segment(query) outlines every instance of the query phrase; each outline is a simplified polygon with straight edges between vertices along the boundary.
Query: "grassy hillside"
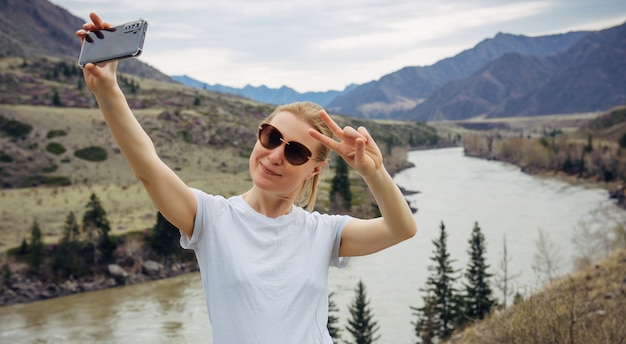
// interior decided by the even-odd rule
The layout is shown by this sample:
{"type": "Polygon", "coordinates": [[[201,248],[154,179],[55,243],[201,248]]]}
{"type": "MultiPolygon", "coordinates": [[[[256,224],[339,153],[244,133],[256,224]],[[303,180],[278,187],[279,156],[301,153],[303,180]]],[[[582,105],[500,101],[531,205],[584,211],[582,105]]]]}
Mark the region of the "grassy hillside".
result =
{"type": "Polygon", "coordinates": [[[514,343],[624,343],[626,339],[626,327],[624,323],[626,316],[626,249],[615,250],[608,258],[584,269],[579,270],[551,284],[547,287],[504,311],[498,312],[453,337],[448,343],[481,344],[514,343]]]}
{"type": "MultiPolygon", "coordinates": [[[[15,119],[32,125],[34,129],[23,142],[18,141],[15,145],[23,149],[2,149],[7,154],[15,156],[14,152],[25,153],[14,158],[14,162],[2,164],[3,174],[29,181],[28,175],[61,176],[71,179],[71,186],[44,185],[32,187],[6,188],[0,191],[0,207],[2,211],[0,230],[3,234],[2,249],[14,246],[28,233],[34,219],[40,223],[47,238],[51,242],[60,233],[65,216],[71,210],[80,217],[91,193],[95,193],[101,198],[114,230],[141,229],[153,226],[156,211],[112,140],[107,129],[97,109],[78,109],[20,106],[0,106],[2,113],[10,112],[15,119]],[[93,162],[77,158],[73,154],[76,150],[91,146],[103,147],[109,155],[105,162],[93,162]],[[67,150],[64,154],[57,155],[47,152],[45,148],[49,142],[61,143],[67,150]],[[47,139],[46,134],[53,130],[64,130],[68,135],[47,139]],[[45,167],[56,166],[55,171],[45,172],[45,167]]],[[[160,128],[157,111],[141,110],[136,114],[152,134],[161,156],[167,164],[178,172],[190,185],[212,192],[229,195],[241,192],[249,185],[246,178],[247,160],[236,147],[225,147],[217,149],[209,145],[199,150],[197,144],[188,142],[160,128]]]]}
{"type": "MultiPolygon", "coordinates": [[[[45,241],[52,242],[56,240],[67,214],[72,211],[80,218],[91,193],[97,194],[108,214],[114,233],[153,227],[156,210],[130,170],[112,139],[91,95],[84,85],[81,73],[66,61],[46,58],[30,60],[6,58],[0,60],[0,163],[0,232],[3,238],[0,242],[0,250],[17,246],[23,238],[28,238],[33,221],[37,220],[43,230],[45,241]],[[84,157],[78,153],[86,149],[96,150],[97,155],[84,157]]],[[[194,89],[177,84],[121,75],[120,82],[137,117],[152,138],[162,159],[190,185],[211,192],[228,196],[240,193],[250,186],[248,174],[248,156],[255,142],[258,122],[272,111],[275,107],[239,97],[194,89]]],[[[434,129],[424,125],[394,122],[379,122],[335,116],[340,125],[365,125],[372,133],[386,156],[386,165],[392,172],[406,166],[406,155],[409,145],[425,145],[437,143],[437,136],[434,129]]],[[[318,201],[321,208],[327,205],[328,184],[324,184],[318,201]]]]}

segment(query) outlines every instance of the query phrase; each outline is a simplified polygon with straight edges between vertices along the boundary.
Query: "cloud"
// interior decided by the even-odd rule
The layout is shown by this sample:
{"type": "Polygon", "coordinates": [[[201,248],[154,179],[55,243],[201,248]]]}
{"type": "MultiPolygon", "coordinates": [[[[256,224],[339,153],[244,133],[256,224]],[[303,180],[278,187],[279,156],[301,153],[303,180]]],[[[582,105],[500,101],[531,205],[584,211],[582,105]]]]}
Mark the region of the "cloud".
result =
{"type": "Polygon", "coordinates": [[[584,0],[553,0],[531,1],[509,0],[440,1],[386,0],[303,1],[299,0],[219,0],[215,1],[181,0],[162,2],[143,0],[94,0],[87,2],[76,0],[58,0],[54,2],[85,19],[90,11],[96,11],[107,21],[116,24],[144,17],[151,23],[141,59],[169,74],[187,74],[202,81],[238,87],[247,84],[263,84],[273,87],[287,85],[300,91],[340,89],[351,83],[364,83],[407,66],[429,65],[458,53],[499,32],[532,35],[557,33],[580,29],[593,30],[621,24],[626,17],[626,2],[622,0],[598,0],[594,3],[584,0]]]}

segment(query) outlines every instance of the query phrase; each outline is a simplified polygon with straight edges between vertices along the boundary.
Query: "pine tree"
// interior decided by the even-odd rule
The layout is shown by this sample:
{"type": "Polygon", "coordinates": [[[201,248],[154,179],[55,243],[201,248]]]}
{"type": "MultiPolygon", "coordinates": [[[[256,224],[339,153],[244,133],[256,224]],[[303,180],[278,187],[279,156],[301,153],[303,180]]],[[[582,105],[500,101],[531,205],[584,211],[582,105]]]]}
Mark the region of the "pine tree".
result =
{"type": "Polygon", "coordinates": [[[355,342],[346,342],[353,344],[369,344],[374,343],[380,338],[376,334],[379,328],[376,321],[373,320],[373,313],[369,305],[369,301],[367,297],[366,289],[362,281],[360,280],[355,290],[356,295],[352,303],[349,307],[349,311],[351,316],[346,327],[347,331],[353,336],[355,342]]]}
{"type": "Polygon", "coordinates": [[[447,339],[453,332],[460,322],[461,310],[461,298],[454,286],[454,284],[458,278],[457,271],[452,268],[453,261],[447,249],[447,235],[443,221],[440,226],[440,237],[432,241],[435,246],[434,256],[430,258],[435,264],[429,267],[429,271],[434,273],[426,280],[426,286],[422,291],[426,292],[428,296],[425,300],[425,306],[421,308],[413,308],[417,313],[418,319],[415,324],[422,324],[416,327],[416,335],[424,341],[423,334],[432,339],[432,334],[439,340],[447,339]],[[417,331],[430,328],[427,326],[430,322],[434,322],[434,331],[417,331]],[[423,317],[430,318],[424,321],[423,317]]]}
{"type": "Polygon", "coordinates": [[[334,293],[332,291],[328,296],[328,317],[327,328],[331,337],[334,342],[338,342],[341,338],[340,334],[341,330],[338,324],[339,322],[339,316],[335,314],[337,314],[339,310],[336,304],[333,300],[334,293]]]}
{"type": "Polygon", "coordinates": [[[486,249],[485,238],[477,222],[476,222],[469,241],[470,247],[468,251],[470,258],[468,266],[465,275],[466,279],[464,300],[465,312],[464,316],[472,321],[482,319],[497,305],[492,296],[492,290],[488,280],[493,275],[488,272],[489,266],[486,262],[486,249]]]}
{"type": "Polygon", "coordinates": [[[78,237],[80,229],[73,212],[70,212],[66,218],[63,237],[55,251],[54,262],[54,270],[66,276],[78,272],[80,264],[79,257],[79,244],[78,237]]]}
{"type": "Polygon", "coordinates": [[[411,306],[410,308],[415,312],[412,313],[418,317],[417,321],[413,322],[416,335],[419,339],[417,344],[432,344],[435,342],[438,332],[438,326],[435,319],[435,300],[432,295],[432,291],[427,291],[425,296],[423,298],[423,307],[419,308],[411,306]]]}
{"type": "Polygon", "coordinates": [[[45,255],[41,229],[40,228],[37,221],[34,220],[31,230],[31,242],[29,246],[28,257],[28,261],[30,269],[34,274],[38,274],[44,262],[45,255]]]}
{"type": "Polygon", "coordinates": [[[150,244],[157,254],[164,256],[169,256],[178,252],[180,252],[180,248],[179,244],[180,234],[179,229],[167,221],[159,211],[157,214],[157,222],[153,228],[150,240],[150,244]]]}
{"type": "Polygon", "coordinates": [[[94,253],[94,264],[99,262],[100,255],[102,255],[105,261],[110,260],[116,247],[116,246],[109,234],[111,230],[109,222],[105,211],[96,195],[92,193],[90,200],[86,206],[87,209],[83,216],[83,231],[87,233],[88,241],[93,245],[94,253]]]}
{"type": "Polygon", "coordinates": [[[335,169],[335,175],[332,179],[331,184],[330,199],[332,211],[340,212],[345,211],[349,211],[351,207],[352,196],[350,188],[349,173],[348,165],[342,158],[338,158],[335,169]]]}
{"type": "Polygon", "coordinates": [[[19,248],[18,250],[18,254],[20,255],[24,255],[28,254],[29,250],[28,244],[25,238],[23,238],[19,248]]]}
{"type": "Polygon", "coordinates": [[[63,105],[61,99],[57,90],[54,90],[52,98],[52,105],[56,107],[60,107],[63,105]]]}

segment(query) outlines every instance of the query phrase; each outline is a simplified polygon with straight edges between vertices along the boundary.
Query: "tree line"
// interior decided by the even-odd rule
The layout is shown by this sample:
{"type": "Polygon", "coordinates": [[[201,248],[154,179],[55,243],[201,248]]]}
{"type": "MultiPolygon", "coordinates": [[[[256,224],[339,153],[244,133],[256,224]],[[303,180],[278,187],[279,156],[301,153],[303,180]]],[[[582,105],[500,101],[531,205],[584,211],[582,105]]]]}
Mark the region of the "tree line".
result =
{"type": "MultiPolygon", "coordinates": [[[[499,306],[490,283],[492,275],[489,271],[490,266],[486,262],[486,245],[485,238],[477,222],[474,227],[468,242],[469,262],[463,274],[452,266],[454,262],[447,248],[447,233],[443,221],[440,226],[439,237],[433,240],[434,250],[430,259],[432,263],[428,268],[431,273],[421,290],[423,294],[421,306],[410,306],[416,319],[412,322],[417,339],[416,343],[430,344],[449,339],[454,332],[483,319],[499,306]],[[458,288],[461,277],[465,278],[458,288]]],[[[355,289],[355,296],[349,307],[350,317],[345,328],[350,339],[342,339],[343,330],[339,325],[338,309],[333,299],[333,292],[329,296],[328,330],[335,342],[342,341],[347,344],[368,344],[375,343],[380,339],[378,322],[374,320],[374,314],[363,282],[359,281],[355,289]]]]}
{"type": "MultiPolygon", "coordinates": [[[[68,212],[63,226],[62,235],[57,244],[44,245],[41,227],[38,221],[34,219],[30,231],[30,240],[23,239],[19,247],[9,250],[9,254],[27,263],[27,273],[32,276],[36,276],[42,279],[61,279],[84,276],[97,271],[99,266],[112,263],[121,256],[128,256],[129,252],[124,251],[123,243],[129,235],[138,235],[133,233],[122,236],[113,236],[107,214],[95,192],[90,197],[82,217],[82,224],[80,224],[74,212],[68,212]]],[[[143,240],[147,242],[146,253],[157,258],[171,257],[177,254],[182,254],[182,250],[178,245],[178,230],[165,219],[161,214],[157,213],[156,223],[152,229],[144,234],[143,240]]],[[[8,265],[3,265],[3,276],[6,281],[11,275],[8,265]]]]}

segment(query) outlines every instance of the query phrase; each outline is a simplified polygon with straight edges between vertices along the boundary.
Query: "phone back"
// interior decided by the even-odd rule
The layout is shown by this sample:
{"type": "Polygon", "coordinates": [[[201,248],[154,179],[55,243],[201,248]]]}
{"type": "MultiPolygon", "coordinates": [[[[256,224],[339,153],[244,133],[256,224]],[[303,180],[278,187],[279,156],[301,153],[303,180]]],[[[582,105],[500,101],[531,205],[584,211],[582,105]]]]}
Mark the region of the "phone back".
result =
{"type": "Polygon", "coordinates": [[[131,22],[117,26],[108,30],[99,31],[98,35],[94,32],[90,32],[89,35],[92,41],[85,39],[81,48],[78,64],[82,67],[88,63],[96,63],[131,57],[135,57],[141,54],[147,28],[147,22],[144,18],[136,21],[131,22]]]}

